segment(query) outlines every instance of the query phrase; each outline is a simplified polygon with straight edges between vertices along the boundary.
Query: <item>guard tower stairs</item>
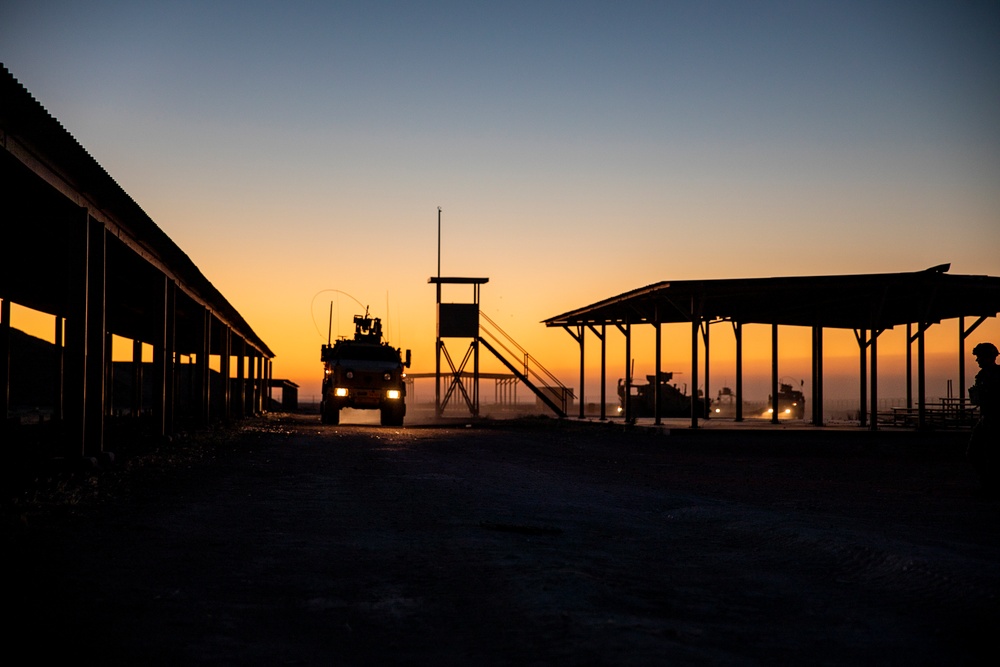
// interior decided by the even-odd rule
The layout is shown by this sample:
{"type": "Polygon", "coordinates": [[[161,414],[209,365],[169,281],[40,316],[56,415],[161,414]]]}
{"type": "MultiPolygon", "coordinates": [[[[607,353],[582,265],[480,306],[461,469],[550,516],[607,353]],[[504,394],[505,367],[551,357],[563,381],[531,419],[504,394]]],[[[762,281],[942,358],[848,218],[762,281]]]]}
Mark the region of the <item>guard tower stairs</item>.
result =
{"type": "Polygon", "coordinates": [[[532,356],[496,323],[483,312],[479,311],[479,330],[478,343],[487,349],[560,418],[566,418],[569,408],[569,401],[575,397],[572,391],[563,384],[536,359],[532,356]],[[510,361],[517,358],[517,363],[510,361]]]}

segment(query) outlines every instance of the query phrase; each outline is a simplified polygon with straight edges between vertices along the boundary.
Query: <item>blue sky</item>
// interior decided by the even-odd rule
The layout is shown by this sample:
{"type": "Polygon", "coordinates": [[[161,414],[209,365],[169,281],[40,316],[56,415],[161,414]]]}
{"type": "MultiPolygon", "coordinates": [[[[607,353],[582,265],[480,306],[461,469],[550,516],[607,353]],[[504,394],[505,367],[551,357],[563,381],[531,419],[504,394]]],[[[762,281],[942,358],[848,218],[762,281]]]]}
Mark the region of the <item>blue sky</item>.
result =
{"type": "Polygon", "coordinates": [[[0,59],[224,292],[278,354],[296,369],[314,364],[313,333],[308,304],[318,290],[335,287],[373,304],[391,303],[398,329],[427,362],[433,339],[433,296],[425,282],[435,269],[437,205],[444,208],[443,266],[445,274],[490,276],[483,307],[530,343],[572,366],[570,338],[537,325],[547,317],[657,280],[917,270],[948,261],[955,273],[1000,274],[1000,5],[994,2],[89,2],[4,1],[0,7],[0,59]],[[261,257],[273,268],[263,273],[252,259],[261,257]]]}

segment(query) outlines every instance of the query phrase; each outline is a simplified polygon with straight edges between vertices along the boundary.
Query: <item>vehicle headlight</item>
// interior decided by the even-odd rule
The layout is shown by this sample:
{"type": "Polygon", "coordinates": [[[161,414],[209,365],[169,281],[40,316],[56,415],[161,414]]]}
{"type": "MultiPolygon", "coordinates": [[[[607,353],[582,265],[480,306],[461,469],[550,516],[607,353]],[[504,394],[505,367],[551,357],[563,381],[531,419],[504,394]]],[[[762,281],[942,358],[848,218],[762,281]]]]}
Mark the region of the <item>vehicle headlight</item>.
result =
{"type": "Polygon", "coordinates": [[[343,387],[337,387],[334,393],[336,397],[348,397],[348,389],[343,387]]]}
{"type": "Polygon", "coordinates": [[[387,393],[387,398],[392,399],[399,399],[400,397],[400,391],[398,390],[392,389],[394,390],[388,390],[387,393]]]}

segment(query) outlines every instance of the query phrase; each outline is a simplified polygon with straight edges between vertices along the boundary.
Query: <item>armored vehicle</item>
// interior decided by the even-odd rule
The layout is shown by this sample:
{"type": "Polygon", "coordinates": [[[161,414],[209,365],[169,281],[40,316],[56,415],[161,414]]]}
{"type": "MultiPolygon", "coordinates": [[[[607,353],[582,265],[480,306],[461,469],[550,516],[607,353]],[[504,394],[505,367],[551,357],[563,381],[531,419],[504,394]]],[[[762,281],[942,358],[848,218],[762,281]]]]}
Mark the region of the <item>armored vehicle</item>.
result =
{"type": "Polygon", "coordinates": [[[405,351],[405,361],[400,351],[382,340],[382,327],[380,319],[369,317],[367,309],[365,315],[354,315],[355,333],[353,339],[341,339],[321,347],[321,360],[324,365],[324,377],[322,386],[321,419],[324,424],[338,424],[341,408],[379,409],[382,425],[402,425],[405,414],[405,369],[410,366],[410,350],[405,351]]]}
{"type": "MultiPolygon", "coordinates": [[[[802,390],[794,389],[792,384],[779,383],[778,400],[779,418],[803,419],[805,415],[805,399],[802,390]]],[[[768,395],[767,413],[770,417],[773,409],[772,404],[772,396],[768,395]]],[[[800,384],[804,384],[804,379],[800,384]]]]}
{"type": "MultiPolygon", "coordinates": [[[[673,372],[660,371],[659,376],[659,413],[661,417],[685,417],[691,415],[691,398],[675,385],[670,383],[673,378],[673,372]]],[[[646,375],[647,384],[632,383],[629,389],[630,405],[633,417],[651,417],[655,415],[655,394],[657,377],[653,375],[646,375]]],[[[619,413],[623,415],[625,408],[626,388],[623,380],[619,378],[617,391],[619,399],[619,413]]],[[[706,416],[706,399],[699,392],[695,400],[696,414],[700,416],[706,416]]]]}

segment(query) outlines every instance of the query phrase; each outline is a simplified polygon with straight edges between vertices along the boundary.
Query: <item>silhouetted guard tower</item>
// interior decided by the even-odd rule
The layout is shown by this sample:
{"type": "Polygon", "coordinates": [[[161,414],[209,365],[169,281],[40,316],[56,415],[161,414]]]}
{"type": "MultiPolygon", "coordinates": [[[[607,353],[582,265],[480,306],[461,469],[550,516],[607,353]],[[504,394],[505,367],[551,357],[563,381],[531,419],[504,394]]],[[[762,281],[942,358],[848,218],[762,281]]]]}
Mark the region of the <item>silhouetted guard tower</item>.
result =
{"type": "Polygon", "coordinates": [[[456,388],[460,393],[473,416],[479,416],[479,301],[481,285],[488,282],[489,278],[461,277],[444,277],[439,276],[429,278],[429,283],[436,285],[437,321],[435,379],[435,401],[436,415],[441,417],[456,388]],[[471,285],[473,289],[473,301],[464,303],[442,303],[442,288],[443,284],[471,285]],[[471,340],[460,365],[456,367],[445,345],[444,338],[466,338],[471,340]],[[442,399],[441,393],[442,383],[441,362],[442,352],[450,368],[450,381],[442,399]],[[468,389],[463,381],[462,375],[471,357],[473,362],[472,385],[468,389]]]}
{"type": "Polygon", "coordinates": [[[428,282],[437,286],[437,330],[435,378],[436,382],[435,403],[437,415],[441,416],[457,388],[473,416],[479,416],[479,349],[481,345],[492,354],[522,383],[561,418],[566,416],[567,404],[573,392],[566,387],[486,315],[481,312],[479,306],[480,286],[488,282],[488,278],[438,277],[430,277],[428,282]],[[442,303],[442,284],[473,285],[473,299],[472,303],[442,303]],[[444,343],[444,338],[466,338],[471,340],[460,364],[456,367],[444,343]],[[450,368],[450,378],[445,395],[441,397],[441,360],[442,352],[450,368]],[[512,356],[517,356],[510,346],[515,347],[522,355],[522,366],[515,365],[501,350],[512,356]],[[462,379],[470,376],[464,369],[471,359],[473,363],[472,385],[468,388],[462,379]],[[488,341],[481,333],[487,333],[495,342],[488,341]],[[480,317],[487,322],[488,328],[481,326],[480,317]],[[529,376],[535,377],[534,383],[529,376]]]}

